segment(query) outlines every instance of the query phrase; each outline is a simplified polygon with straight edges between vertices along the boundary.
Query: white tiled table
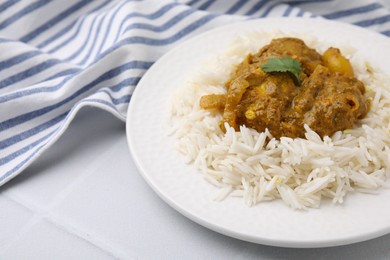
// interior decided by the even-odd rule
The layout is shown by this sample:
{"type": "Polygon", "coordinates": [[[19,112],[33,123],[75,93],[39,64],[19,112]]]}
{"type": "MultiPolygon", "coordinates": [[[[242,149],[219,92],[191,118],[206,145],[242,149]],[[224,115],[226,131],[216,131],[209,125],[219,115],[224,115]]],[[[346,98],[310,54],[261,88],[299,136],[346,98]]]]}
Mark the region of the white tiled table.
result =
{"type": "Polygon", "coordinates": [[[291,249],[265,246],[249,243],[224,236],[209,230],[187,219],[165,204],[149,187],[139,174],[131,158],[127,145],[124,124],[105,112],[96,109],[88,108],[81,111],[63,137],[48,151],[16,179],[0,188],[0,259],[390,259],[390,235],[365,242],[340,247],[317,249],[291,249]]]}

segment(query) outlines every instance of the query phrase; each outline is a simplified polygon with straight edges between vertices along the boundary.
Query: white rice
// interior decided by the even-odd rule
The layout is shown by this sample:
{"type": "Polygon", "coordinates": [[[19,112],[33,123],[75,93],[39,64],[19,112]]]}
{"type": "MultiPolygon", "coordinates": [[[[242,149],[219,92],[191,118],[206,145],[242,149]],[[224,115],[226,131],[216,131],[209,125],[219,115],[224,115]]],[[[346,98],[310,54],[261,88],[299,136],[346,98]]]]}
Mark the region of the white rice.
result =
{"type": "Polygon", "coordinates": [[[322,53],[330,46],[338,47],[350,60],[357,76],[366,86],[367,96],[372,102],[370,111],[366,117],[356,124],[355,128],[336,133],[332,136],[321,139],[319,135],[306,126],[306,139],[283,137],[278,141],[267,131],[260,133],[243,125],[238,132],[226,125],[226,133],[222,132],[218,125],[222,114],[199,109],[199,100],[201,96],[213,93],[226,93],[224,85],[231,73],[248,53],[254,53],[273,38],[287,36],[280,33],[255,33],[237,38],[226,52],[219,54],[200,68],[188,85],[177,90],[173,97],[171,120],[173,133],[177,140],[177,148],[185,157],[186,163],[193,164],[206,180],[218,189],[213,199],[220,201],[229,196],[241,196],[247,205],[251,206],[263,201],[282,199],[286,204],[295,209],[304,209],[308,207],[318,207],[323,197],[329,198],[335,203],[342,203],[347,193],[355,191],[375,194],[380,187],[389,187],[390,167],[390,88],[386,84],[389,80],[359,56],[359,52],[346,44],[340,43],[334,44],[302,34],[288,34],[302,39],[311,47],[322,53]]]}

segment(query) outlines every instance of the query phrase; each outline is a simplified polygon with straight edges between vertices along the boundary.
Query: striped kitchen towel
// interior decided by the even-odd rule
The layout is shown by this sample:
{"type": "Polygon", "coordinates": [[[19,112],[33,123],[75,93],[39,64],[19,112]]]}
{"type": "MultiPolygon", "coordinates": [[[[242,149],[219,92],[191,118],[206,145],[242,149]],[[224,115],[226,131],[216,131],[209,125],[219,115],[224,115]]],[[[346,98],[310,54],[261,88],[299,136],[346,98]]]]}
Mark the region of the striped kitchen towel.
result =
{"type": "Polygon", "coordinates": [[[293,0],[289,1],[275,0],[134,0],[75,0],[59,1],[37,0],[12,0],[0,2],[0,185],[10,180],[22,171],[62,135],[79,109],[85,106],[94,106],[108,111],[121,120],[125,122],[127,108],[133,91],[142,76],[156,60],[179,43],[204,31],[233,22],[256,18],[286,16],[293,17],[302,16],[309,17],[320,16],[345,22],[368,28],[390,36],[390,21],[389,2],[376,0],[359,0],[351,1],[333,0],[293,0]]]}

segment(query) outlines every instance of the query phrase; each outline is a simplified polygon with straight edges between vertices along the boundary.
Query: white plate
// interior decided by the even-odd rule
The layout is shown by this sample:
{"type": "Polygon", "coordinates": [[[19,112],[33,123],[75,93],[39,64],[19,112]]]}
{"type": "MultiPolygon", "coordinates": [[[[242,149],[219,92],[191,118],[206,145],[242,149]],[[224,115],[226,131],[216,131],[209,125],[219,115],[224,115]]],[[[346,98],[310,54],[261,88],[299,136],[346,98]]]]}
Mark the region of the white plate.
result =
{"type": "Polygon", "coordinates": [[[276,18],[255,20],[230,25],[213,30],[191,39],[168,53],[154,64],[143,77],[133,94],[128,111],[127,126],[127,134],[129,146],[138,169],[148,183],[158,195],[172,207],[190,219],[210,229],[235,238],[262,244],[289,247],[321,247],[348,244],[373,238],[389,233],[390,227],[390,190],[381,190],[378,195],[358,194],[348,194],[343,205],[334,205],[329,202],[322,203],[320,209],[311,209],[307,211],[294,211],[279,201],[261,203],[249,209],[240,198],[228,198],[221,202],[214,202],[211,198],[216,189],[202,179],[201,175],[195,171],[193,165],[185,165],[183,158],[174,148],[175,138],[168,136],[169,126],[167,122],[169,110],[169,99],[173,89],[184,85],[193,72],[192,68],[209,58],[212,54],[221,50],[236,36],[255,30],[278,30],[310,33],[320,39],[326,39],[333,42],[348,42],[361,51],[374,64],[381,64],[384,71],[390,72],[390,40],[384,36],[350,25],[323,20],[293,19],[276,18]]]}

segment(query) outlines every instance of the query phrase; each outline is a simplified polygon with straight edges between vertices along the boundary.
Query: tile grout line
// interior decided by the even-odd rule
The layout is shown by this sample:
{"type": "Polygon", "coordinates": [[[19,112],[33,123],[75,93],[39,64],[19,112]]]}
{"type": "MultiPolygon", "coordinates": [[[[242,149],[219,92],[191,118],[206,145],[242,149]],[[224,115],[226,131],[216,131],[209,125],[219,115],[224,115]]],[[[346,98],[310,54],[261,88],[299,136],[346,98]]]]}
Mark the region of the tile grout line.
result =
{"type": "Polygon", "coordinates": [[[131,257],[122,250],[119,249],[97,234],[96,233],[92,234],[86,231],[81,227],[75,223],[71,223],[68,219],[65,219],[58,215],[53,213],[46,219],[57,227],[71,234],[80,238],[88,243],[93,245],[104,252],[116,259],[136,259],[135,257],[131,257]]]}
{"type": "Polygon", "coordinates": [[[30,204],[28,206],[24,203],[20,202],[20,198],[11,197],[11,196],[5,194],[1,194],[7,198],[28,210],[32,211],[33,216],[22,227],[13,238],[12,238],[5,243],[1,245],[0,246],[0,253],[5,250],[9,248],[15,243],[25,234],[36,224],[43,218],[42,209],[39,208],[39,206],[30,204]]]}
{"type": "MultiPolygon", "coordinates": [[[[32,211],[34,214],[33,218],[24,226],[10,242],[5,245],[1,245],[0,248],[3,250],[10,247],[15,243],[37,223],[41,219],[46,219],[58,227],[62,227],[61,229],[86,241],[109,255],[114,256],[112,257],[120,256],[120,259],[127,259],[131,258],[121,250],[111,245],[107,248],[101,246],[105,244],[108,245],[109,243],[103,239],[91,240],[83,228],[74,229],[74,225],[68,226],[66,225],[66,220],[58,216],[56,217],[51,211],[57,206],[77,187],[86,179],[94,173],[93,168],[97,168],[95,164],[92,165],[82,171],[85,172],[78,177],[70,184],[56,195],[51,202],[49,202],[47,209],[44,209],[32,201],[21,198],[21,197],[10,194],[2,194],[6,197],[32,211]],[[111,251],[106,251],[106,249],[115,250],[115,252],[111,251]],[[66,229],[67,227],[71,228],[72,231],[66,229]],[[82,233],[77,233],[78,230],[82,233]]],[[[112,145],[110,149],[103,153],[96,160],[97,162],[100,157],[106,157],[113,153],[114,147],[117,147],[123,141],[117,141],[116,144],[112,145]]]]}
{"type": "Polygon", "coordinates": [[[2,250],[9,248],[13,243],[17,241],[25,234],[36,224],[41,220],[46,220],[52,223],[58,228],[91,244],[100,250],[116,259],[134,259],[134,257],[130,257],[125,253],[121,250],[116,249],[111,245],[103,239],[90,239],[94,237],[98,237],[98,235],[89,236],[83,229],[73,224],[69,225],[65,223],[70,223],[70,221],[66,219],[62,218],[58,214],[52,213],[46,210],[32,202],[16,196],[5,195],[3,196],[7,198],[33,212],[34,212],[34,216],[23,227],[13,239],[11,239],[9,243],[1,245],[0,248],[2,250]]]}

